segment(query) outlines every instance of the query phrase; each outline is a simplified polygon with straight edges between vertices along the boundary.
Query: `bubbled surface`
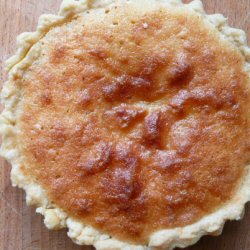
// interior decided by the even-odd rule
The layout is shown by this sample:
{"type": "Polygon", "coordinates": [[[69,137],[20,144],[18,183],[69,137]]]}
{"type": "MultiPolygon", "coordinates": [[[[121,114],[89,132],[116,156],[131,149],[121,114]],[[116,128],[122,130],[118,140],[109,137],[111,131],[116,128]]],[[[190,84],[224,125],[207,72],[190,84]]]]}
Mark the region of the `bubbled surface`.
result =
{"type": "Polygon", "coordinates": [[[194,14],[171,9],[161,8],[148,12],[125,5],[103,10],[92,10],[67,23],[52,29],[39,43],[41,55],[27,70],[22,80],[22,111],[17,125],[19,129],[19,145],[24,156],[23,169],[26,174],[36,179],[45,189],[53,202],[71,215],[101,231],[115,237],[129,242],[145,244],[153,232],[163,229],[185,226],[193,223],[228,202],[237,189],[244,173],[244,167],[250,158],[249,131],[249,80],[243,69],[244,60],[240,53],[228,43],[222,40],[212,27],[206,26],[200,18],[194,14]]]}

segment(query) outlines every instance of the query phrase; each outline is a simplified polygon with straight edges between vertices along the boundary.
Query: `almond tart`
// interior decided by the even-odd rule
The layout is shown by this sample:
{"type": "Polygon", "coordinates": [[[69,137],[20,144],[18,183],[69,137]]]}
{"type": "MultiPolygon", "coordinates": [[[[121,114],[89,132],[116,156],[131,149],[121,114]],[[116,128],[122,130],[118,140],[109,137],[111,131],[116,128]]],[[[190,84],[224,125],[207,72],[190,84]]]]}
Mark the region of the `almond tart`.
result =
{"type": "Polygon", "coordinates": [[[185,4],[178,0],[117,0],[109,1],[65,0],[62,4],[58,15],[41,15],[36,32],[19,35],[17,53],[7,61],[9,77],[2,90],[2,102],[6,106],[0,117],[3,140],[0,154],[12,164],[11,178],[13,185],[25,189],[27,204],[37,206],[37,212],[43,214],[45,225],[50,229],[69,228],[68,236],[79,245],[93,245],[99,250],[130,250],[183,248],[196,242],[205,234],[219,235],[226,220],[241,219],[245,203],[250,200],[250,83],[250,50],[247,45],[245,32],[230,28],[221,14],[207,15],[198,0],[185,4]]]}

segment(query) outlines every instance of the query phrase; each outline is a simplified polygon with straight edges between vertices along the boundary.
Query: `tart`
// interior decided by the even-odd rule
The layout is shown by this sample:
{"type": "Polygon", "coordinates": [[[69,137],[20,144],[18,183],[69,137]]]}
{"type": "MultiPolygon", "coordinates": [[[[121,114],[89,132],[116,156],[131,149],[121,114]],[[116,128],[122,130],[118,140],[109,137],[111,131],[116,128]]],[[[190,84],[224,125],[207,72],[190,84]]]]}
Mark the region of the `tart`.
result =
{"type": "Polygon", "coordinates": [[[21,34],[18,38],[18,52],[6,62],[10,77],[2,89],[2,98],[5,108],[1,116],[1,131],[3,138],[1,153],[12,165],[11,177],[13,185],[25,189],[27,204],[37,206],[37,212],[43,214],[45,225],[50,229],[69,228],[68,235],[78,244],[93,245],[98,249],[170,249],[192,245],[204,234],[219,235],[226,220],[241,219],[245,204],[250,198],[250,145],[249,141],[250,129],[250,53],[244,32],[227,26],[225,18],[220,14],[206,15],[201,2],[196,0],[187,5],[178,0],[78,1],[68,0],[63,2],[58,16],[44,15],[40,17],[36,32],[21,34]]]}

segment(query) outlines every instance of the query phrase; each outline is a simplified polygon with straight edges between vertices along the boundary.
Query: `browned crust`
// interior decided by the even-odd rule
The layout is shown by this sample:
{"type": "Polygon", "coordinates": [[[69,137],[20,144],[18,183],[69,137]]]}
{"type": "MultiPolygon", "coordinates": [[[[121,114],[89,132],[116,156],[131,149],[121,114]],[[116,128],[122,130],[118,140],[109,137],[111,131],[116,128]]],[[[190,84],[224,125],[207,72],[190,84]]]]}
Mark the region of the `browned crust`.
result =
{"type": "Polygon", "coordinates": [[[212,34],[196,16],[162,9],[143,15],[131,9],[110,9],[109,14],[104,14],[102,23],[89,22],[86,18],[79,17],[73,27],[63,26],[56,33],[58,43],[51,42],[55,34],[52,30],[43,41],[41,58],[27,70],[22,82],[24,89],[23,111],[18,125],[21,129],[22,153],[25,157],[26,169],[34,175],[47,191],[51,200],[75,217],[115,237],[135,243],[145,244],[153,232],[168,228],[182,227],[193,223],[230,200],[244,173],[243,167],[250,157],[246,139],[249,135],[249,118],[248,114],[249,98],[248,77],[244,71],[244,58],[227,43],[220,41],[216,33],[212,34]],[[184,28],[188,29],[185,35],[181,33],[184,28]],[[119,18],[126,13],[127,19],[119,18]],[[40,124],[41,128],[36,128],[36,124],[40,124]],[[117,23],[113,20],[122,20],[117,23]]]}

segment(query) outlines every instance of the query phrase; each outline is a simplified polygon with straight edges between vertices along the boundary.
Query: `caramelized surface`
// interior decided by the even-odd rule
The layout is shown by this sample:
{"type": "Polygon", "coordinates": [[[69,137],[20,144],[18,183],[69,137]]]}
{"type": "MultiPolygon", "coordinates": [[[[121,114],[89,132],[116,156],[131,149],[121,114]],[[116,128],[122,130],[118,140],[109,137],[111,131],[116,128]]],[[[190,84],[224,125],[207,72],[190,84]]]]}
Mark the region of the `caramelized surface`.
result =
{"type": "Polygon", "coordinates": [[[146,14],[138,10],[126,7],[95,13],[91,12],[83,17],[50,31],[41,42],[41,55],[27,71],[22,81],[24,91],[22,101],[23,111],[17,125],[20,129],[19,143],[25,157],[23,169],[28,174],[33,176],[47,191],[51,200],[71,215],[100,230],[125,241],[137,243],[147,243],[150,235],[157,230],[183,226],[196,222],[203,216],[214,211],[228,201],[234,193],[244,173],[244,166],[250,158],[249,131],[249,80],[243,69],[244,63],[242,56],[227,43],[220,40],[216,32],[205,26],[199,18],[190,14],[159,9],[146,14]]]}

